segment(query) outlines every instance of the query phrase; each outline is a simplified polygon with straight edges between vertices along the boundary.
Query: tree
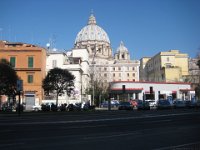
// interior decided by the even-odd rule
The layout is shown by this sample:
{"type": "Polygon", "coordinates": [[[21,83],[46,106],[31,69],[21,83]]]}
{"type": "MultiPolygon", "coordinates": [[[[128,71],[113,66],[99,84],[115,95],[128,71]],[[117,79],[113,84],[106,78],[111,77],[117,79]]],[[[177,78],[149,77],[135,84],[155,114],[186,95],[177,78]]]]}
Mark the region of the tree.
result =
{"type": "Polygon", "coordinates": [[[198,59],[197,64],[200,70],[200,57],[199,60],[198,59]]]}
{"type": "Polygon", "coordinates": [[[101,99],[105,99],[105,100],[109,99],[109,83],[107,82],[107,78],[101,75],[101,73],[98,68],[94,67],[91,67],[90,70],[90,86],[88,86],[86,90],[86,94],[91,95],[93,95],[93,87],[94,89],[94,99],[93,103],[97,106],[101,103],[101,99]]]}
{"type": "Polygon", "coordinates": [[[58,96],[61,96],[66,92],[68,96],[70,96],[74,88],[74,81],[75,77],[67,70],[66,70],[59,68],[55,68],[50,70],[45,78],[42,83],[42,86],[45,92],[45,95],[49,95],[51,93],[55,92],[56,94],[56,107],[58,104],[58,96]]]}
{"type": "Polygon", "coordinates": [[[17,94],[16,93],[16,87],[18,78],[17,74],[13,68],[11,66],[5,59],[1,59],[0,62],[0,95],[5,95],[9,96],[17,94]]]}
{"type": "MultiPolygon", "coordinates": [[[[199,100],[200,98],[200,74],[199,76],[199,83],[197,87],[195,89],[196,96],[199,100]]],[[[197,65],[199,68],[200,70],[200,55],[198,55],[197,65]]]]}

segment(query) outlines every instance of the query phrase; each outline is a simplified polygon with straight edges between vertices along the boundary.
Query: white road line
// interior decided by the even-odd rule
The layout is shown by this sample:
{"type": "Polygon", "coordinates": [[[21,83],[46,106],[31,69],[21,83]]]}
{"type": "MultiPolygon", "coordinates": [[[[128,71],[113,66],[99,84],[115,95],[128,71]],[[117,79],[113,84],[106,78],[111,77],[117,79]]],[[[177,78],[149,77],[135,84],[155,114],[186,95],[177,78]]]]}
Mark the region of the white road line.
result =
{"type": "Polygon", "coordinates": [[[13,146],[24,145],[26,143],[14,143],[2,144],[1,142],[0,147],[0,148],[13,146]]]}
{"type": "Polygon", "coordinates": [[[153,121],[145,121],[141,123],[151,123],[164,122],[171,122],[173,120],[157,120],[153,121]]]}
{"type": "MultiPolygon", "coordinates": [[[[200,144],[200,141],[197,142],[184,144],[173,146],[164,147],[155,149],[153,150],[160,150],[173,149],[185,147],[183,146],[189,146],[193,145],[200,144]]],[[[200,147],[199,146],[199,148],[200,148],[200,147]]],[[[183,149],[184,149],[185,148],[183,148],[183,149]]]]}
{"type": "Polygon", "coordinates": [[[170,114],[156,115],[142,116],[126,117],[111,118],[99,119],[95,119],[83,120],[79,120],[63,121],[46,121],[30,122],[24,122],[8,123],[1,123],[0,125],[34,125],[51,124],[65,124],[78,123],[82,123],[99,122],[109,121],[126,120],[138,119],[145,118],[143,119],[148,118],[156,118],[161,117],[176,116],[180,116],[194,114],[200,114],[200,112],[196,113],[196,112],[194,113],[186,113],[174,114],[170,114]]]}

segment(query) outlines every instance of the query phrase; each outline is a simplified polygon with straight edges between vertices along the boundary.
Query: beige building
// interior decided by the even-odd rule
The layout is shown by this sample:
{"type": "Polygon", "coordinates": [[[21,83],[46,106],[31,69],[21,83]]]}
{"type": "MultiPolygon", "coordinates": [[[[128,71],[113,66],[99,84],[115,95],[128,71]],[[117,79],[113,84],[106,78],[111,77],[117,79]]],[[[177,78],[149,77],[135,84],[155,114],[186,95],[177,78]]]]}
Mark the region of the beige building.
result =
{"type": "Polygon", "coordinates": [[[184,76],[183,77],[185,82],[188,82],[192,84],[192,88],[195,89],[196,87],[200,82],[200,70],[198,64],[197,66],[198,58],[190,58],[189,61],[189,74],[184,76]]]}
{"type": "Polygon", "coordinates": [[[143,81],[163,82],[178,82],[183,81],[183,76],[189,75],[188,74],[188,54],[180,53],[180,51],[178,50],[172,50],[165,52],[161,52],[151,58],[147,57],[142,58],[140,61],[140,80],[143,81]]]}
{"type": "MultiPolygon", "coordinates": [[[[97,78],[103,80],[104,82],[123,81],[139,81],[139,61],[130,59],[130,55],[128,49],[124,46],[123,42],[121,42],[115,54],[113,59],[106,62],[108,63],[104,64],[98,63],[95,65],[95,73],[97,78]]],[[[98,61],[98,58],[97,59],[98,61]]]]}

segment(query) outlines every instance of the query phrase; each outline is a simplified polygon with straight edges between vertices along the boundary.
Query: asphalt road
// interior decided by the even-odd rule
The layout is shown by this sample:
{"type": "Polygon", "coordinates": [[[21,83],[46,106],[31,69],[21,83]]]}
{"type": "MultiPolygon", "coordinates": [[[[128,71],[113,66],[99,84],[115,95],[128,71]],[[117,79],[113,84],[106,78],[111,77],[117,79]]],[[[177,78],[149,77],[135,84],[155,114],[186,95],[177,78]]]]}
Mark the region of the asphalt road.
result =
{"type": "Polygon", "coordinates": [[[19,117],[15,114],[0,114],[0,150],[41,150],[63,149],[70,150],[91,150],[89,149],[98,150],[142,150],[146,150],[150,149],[159,150],[171,149],[176,150],[200,150],[200,110],[186,109],[188,110],[163,110],[155,111],[157,110],[145,111],[109,111],[87,112],[69,112],[47,113],[24,113],[19,117]]]}

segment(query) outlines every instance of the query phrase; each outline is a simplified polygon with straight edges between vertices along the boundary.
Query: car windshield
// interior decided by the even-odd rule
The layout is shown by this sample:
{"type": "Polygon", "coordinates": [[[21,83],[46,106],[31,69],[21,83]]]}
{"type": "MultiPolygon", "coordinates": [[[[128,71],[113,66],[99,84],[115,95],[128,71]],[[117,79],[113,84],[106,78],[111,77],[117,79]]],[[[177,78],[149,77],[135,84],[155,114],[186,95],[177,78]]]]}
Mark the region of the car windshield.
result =
{"type": "Polygon", "coordinates": [[[128,102],[122,102],[119,104],[124,105],[130,105],[130,103],[128,102]]]}
{"type": "Polygon", "coordinates": [[[184,104],[184,101],[178,101],[175,103],[180,104],[184,104]]]}
{"type": "Polygon", "coordinates": [[[156,101],[153,100],[151,100],[147,102],[151,103],[154,103],[156,101]]]}
{"type": "Polygon", "coordinates": [[[160,100],[159,103],[162,104],[166,104],[164,105],[169,104],[170,104],[169,101],[165,100],[160,100]]]}
{"type": "Polygon", "coordinates": [[[144,102],[142,100],[137,100],[139,101],[136,103],[141,104],[144,102]]]}

